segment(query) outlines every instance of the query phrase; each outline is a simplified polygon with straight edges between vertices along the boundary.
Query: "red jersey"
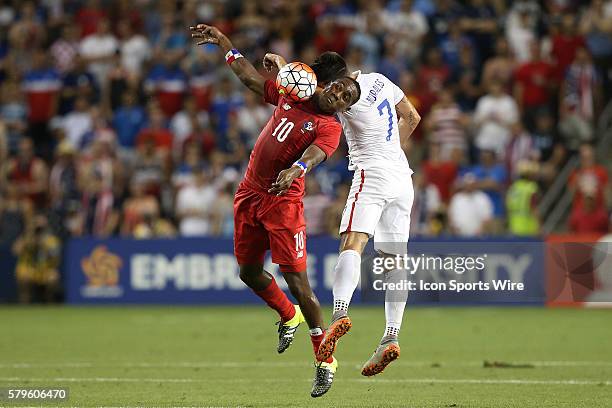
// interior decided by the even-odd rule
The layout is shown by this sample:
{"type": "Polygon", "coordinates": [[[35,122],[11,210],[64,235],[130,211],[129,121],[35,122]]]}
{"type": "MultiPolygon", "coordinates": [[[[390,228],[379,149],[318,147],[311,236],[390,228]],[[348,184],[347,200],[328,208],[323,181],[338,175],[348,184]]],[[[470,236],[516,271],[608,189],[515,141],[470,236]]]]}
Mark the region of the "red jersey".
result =
{"type": "MultiPolygon", "coordinates": [[[[264,88],[264,101],[277,106],[271,117],[259,135],[251,155],[243,184],[250,189],[266,193],[276,180],[280,171],[288,168],[301,157],[306,148],[313,144],[323,150],[327,157],[331,156],[338,146],[342,128],[335,116],[327,115],[320,112],[312,101],[297,103],[279,95],[274,81],[266,80],[264,88]]],[[[304,178],[297,178],[287,192],[286,196],[300,197],[304,196],[304,178]]]]}
{"type": "Polygon", "coordinates": [[[515,80],[523,85],[523,92],[522,101],[525,107],[529,107],[541,105],[548,103],[550,98],[549,92],[547,84],[553,79],[554,73],[553,67],[549,64],[543,61],[537,62],[529,62],[519,67],[515,73],[515,80]]]}

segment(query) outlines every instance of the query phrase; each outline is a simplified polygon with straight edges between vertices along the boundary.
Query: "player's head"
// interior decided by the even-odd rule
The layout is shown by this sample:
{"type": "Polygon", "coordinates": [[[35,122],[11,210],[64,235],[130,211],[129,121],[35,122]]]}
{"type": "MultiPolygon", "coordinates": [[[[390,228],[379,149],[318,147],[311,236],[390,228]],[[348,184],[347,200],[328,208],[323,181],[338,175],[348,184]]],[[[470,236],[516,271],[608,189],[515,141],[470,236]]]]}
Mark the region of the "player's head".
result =
{"type": "Polygon", "coordinates": [[[335,80],[348,75],[347,65],[344,59],[339,53],[328,51],[319,55],[310,66],[316,74],[318,83],[324,88],[329,83],[335,80]]]}
{"type": "Polygon", "coordinates": [[[350,107],[358,101],[361,95],[361,90],[357,81],[350,77],[346,76],[335,80],[327,85],[324,89],[316,93],[317,101],[319,108],[324,112],[330,114],[347,111],[350,107]]]}

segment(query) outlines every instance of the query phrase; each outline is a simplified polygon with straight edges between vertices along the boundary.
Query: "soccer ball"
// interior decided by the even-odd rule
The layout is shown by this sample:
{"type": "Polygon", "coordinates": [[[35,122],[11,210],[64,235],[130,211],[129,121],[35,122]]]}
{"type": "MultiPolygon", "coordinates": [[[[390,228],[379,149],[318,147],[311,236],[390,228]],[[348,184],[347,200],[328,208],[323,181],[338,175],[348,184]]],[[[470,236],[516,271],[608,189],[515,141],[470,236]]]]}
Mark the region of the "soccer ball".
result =
{"type": "Polygon", "coordinates": [[[308,100],[315,92],[317,85],[316,75],[310,66],[301,62],[291,62],[280,69],[276,79],[276,84],[279,94],[283,95],[296,102],[308,100]]]}

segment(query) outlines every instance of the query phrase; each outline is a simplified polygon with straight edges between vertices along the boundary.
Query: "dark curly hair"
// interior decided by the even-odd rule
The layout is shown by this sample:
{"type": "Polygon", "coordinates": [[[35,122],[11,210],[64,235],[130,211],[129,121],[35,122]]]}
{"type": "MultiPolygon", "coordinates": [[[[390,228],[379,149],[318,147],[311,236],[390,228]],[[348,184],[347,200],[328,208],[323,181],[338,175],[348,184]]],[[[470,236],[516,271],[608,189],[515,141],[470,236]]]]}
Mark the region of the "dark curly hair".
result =
{"type": "Polygon", "coordinates": [[[347,65],[344,59],[339,53],[328,51],[319,55],[311,66],[317,77],[318,84],[325,84],[348,75],[347,65]]]}

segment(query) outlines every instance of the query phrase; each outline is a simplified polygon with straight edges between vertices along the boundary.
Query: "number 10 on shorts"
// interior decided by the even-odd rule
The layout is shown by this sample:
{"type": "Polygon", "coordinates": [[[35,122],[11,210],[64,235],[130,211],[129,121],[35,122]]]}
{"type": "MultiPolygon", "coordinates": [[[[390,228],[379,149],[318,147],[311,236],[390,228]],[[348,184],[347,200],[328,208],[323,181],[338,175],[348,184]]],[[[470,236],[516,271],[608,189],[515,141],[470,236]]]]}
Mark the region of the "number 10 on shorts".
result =
{"type": "Polygon", "coordinates": [[[304,257],[305,237],[304,231],[299,231],[294,235],[295,243],[296,258],[298,259],[304,257]]]}

